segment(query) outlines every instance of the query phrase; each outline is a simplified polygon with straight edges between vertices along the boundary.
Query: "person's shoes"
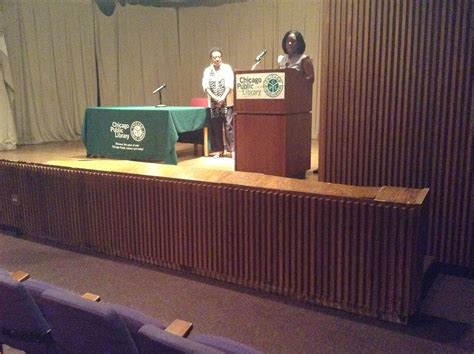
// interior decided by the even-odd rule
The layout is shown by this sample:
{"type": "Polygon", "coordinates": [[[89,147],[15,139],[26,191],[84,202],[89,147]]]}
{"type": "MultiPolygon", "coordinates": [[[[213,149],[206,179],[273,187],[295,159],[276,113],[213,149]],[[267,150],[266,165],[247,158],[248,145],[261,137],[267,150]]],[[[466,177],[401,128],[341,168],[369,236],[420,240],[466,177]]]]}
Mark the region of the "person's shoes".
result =
{"type": "Polygon", "coordinates": [[[217,152],[219,153],[215,153],[212,155],[214,159],[215,158],[223,157],[223,152],[217,152]]]}

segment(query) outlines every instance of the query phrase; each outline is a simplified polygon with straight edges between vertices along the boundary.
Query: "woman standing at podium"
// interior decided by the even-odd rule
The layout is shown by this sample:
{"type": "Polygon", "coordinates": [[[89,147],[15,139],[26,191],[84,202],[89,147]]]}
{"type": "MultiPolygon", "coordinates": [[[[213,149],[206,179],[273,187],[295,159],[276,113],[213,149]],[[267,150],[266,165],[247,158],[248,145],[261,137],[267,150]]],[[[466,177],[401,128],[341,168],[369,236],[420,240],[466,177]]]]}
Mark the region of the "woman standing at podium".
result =
{"type": "Polygon", "coordinates": [[[306,46],[303,36],[299,31],[293,30],[289,30],[284,36],[282,40],[282,48],[285,54],[278,57],[278,64],[281,69],[288,68],[295,69],[302,72],[306,79],[312,83],[314,82],[314,69],[312,61],[309,56],[305,55],[304,53],[306,46]]]}
{"type": "MultiPolygon", "coordinates": [[[[285,54],[278,57],[278,64],[281,69],[287,68],[291,68],[302,72],[306,80],[312,84],[315,80],[313,63],[311,58],[303,53],[305,52],[306,46],[303,36],[299,31],[293,30],[289,30],[284,36],[282,40],[282,48],[285,54]]],[[[319,169],[314,169],[313,173],[317,174],[319,169]]]]}
{"type": "Polygon", "coordinates": [[[234,156],[233,116],[233,96],[232,91],[234,84],[234,74],[231,66],[222,62],[222,51],[218,48],[212,48],[209,53],[211,64],[203,71],[202,86],[209,99],[209,105],[211,113],[210,126],[210,133],[211,147],[215,157],[223,156],[224,149],[222,129],[224,125],[226,136],[226,149],[234,156]]]}

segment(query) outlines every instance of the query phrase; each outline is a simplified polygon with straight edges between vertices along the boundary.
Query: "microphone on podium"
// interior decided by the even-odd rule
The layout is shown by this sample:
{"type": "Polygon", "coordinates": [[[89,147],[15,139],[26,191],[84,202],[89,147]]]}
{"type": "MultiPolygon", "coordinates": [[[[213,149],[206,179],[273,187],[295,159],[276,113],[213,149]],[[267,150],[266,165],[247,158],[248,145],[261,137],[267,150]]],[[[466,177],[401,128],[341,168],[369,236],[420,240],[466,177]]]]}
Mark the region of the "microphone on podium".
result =
{"type": "Polygon", "coordinates": [[[164,88],[166,88],[167,85],[166,84],[162,84],[162,85],[158,87],[158,88],[153,91],[153,95],[154,94],[161,92],[164,88]]]}
{"type": "Polygon", "coordinates": [[[267,49],[265,49],[255,58],[256,59],[254,60],[258,62],[262,60],[262,58],[266,55],[267,51],[267,49]]]}

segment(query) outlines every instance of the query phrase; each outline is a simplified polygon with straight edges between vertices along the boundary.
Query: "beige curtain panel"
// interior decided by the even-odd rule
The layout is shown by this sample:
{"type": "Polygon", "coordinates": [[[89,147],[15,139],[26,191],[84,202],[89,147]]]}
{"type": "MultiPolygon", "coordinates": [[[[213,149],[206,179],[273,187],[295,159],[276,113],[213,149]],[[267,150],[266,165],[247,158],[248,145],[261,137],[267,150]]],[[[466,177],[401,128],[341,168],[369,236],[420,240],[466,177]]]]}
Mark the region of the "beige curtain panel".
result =
{"type": "MultiPolygon", "coordinates": [[[[155,105],[160,99],[151,92],[164,82],[168,86],[162,93],[163,103],[170,105],[189,105],[192,97],[204,97],[201,87],[202,70],[209,64],[208,50],[216,45],[223,50],[223,60],[237,70],[249,70],[255,62],[255,56],[266,48],[268,53],[257,69],[277,69],[276,57],[282,52],[281,40],[286,30],[297,29],[302,33],[307,45],[306,52],[313,60],[316,73],[313,102],[313,137],[318,134],[319,110],[320,16],[321,0],[307,1],[221,1],[216,7],[203,5],[166,7],[134,5],[116,1],[114,12],[109,16],[103,14],[94,0],[4,0],[5,36],[15,90],[14,113],[14,127],[18,145],[56,141],[70,141],[80,139],[84,110],[91,106],[132,105],[155,105]]],[[[0,127],[7,123],[3,114],[0,118],[0,127]]],[[[0,149],[4,142],[0,140],[0,149]]]]}

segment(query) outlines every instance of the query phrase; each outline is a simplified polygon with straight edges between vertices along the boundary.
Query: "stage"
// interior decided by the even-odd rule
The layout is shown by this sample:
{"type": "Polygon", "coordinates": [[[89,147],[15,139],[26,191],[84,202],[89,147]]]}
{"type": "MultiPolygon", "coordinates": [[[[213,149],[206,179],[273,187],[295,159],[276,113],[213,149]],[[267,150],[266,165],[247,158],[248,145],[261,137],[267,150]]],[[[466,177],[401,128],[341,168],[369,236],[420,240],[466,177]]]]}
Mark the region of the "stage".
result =
{"type": "MultiPolygon", "coordinates": [[[[75,142],[58,142],[30,145],[24,145],[18,146],[16,150],[4,151],[0,151],[0,160],[17,161],[44,164],[49,164],[68,165],[74,168],[74,161],[78,162],[78,167],[85,168],[87,162],[91,162],[91,168],[97,169],[104,165],[104,170],[111,170],[114,166],[123,169],[123,172],[136,173],[138,166],[140,170],[147,170],[152,171],[155,166],[167,166],[162,163],[130,161],[102,158],[87,158],[85,147],[81,141],[75,142]]],[[[223,158],[218,158],[199,156],[194,156],[194,146],[190,144],[177,143],[176,147],[178,158],[178,167],[203,170],[211,176],[212,170],[221,171],[234,171],[234,161],[228,153],[223,158]]],[[[311,160],[311,169],[306,172],[306,179],[314,181],[318,181],[317,174],[312,173],[318,166],[318,149],[317,140],[313,139],[312,143],[311,160]]],[[[202,151],[200,144],[197,149],[200,155],[202,151]]]]}
{"type": "MultiPolygon", "coordinates": [[[[298,179],[235,171],[233,158],[195,157],[193,145],[177,144],[178,165],[95,158],[87,158],[81,142],[23,146],[0,154],[0,224],[16,228],[29,239],[56,243],[62,246],[141,262],[202,276],[248,288],[403,324],[418,310],[423,270],[423,243],[425,238],[426,204],[428,190],[385,186],[365,187],[320,182],[310,169],[304,179],[298,179]]],[[[317,161],[317,147],[313,144],[313,162],[317,161]]]]}

